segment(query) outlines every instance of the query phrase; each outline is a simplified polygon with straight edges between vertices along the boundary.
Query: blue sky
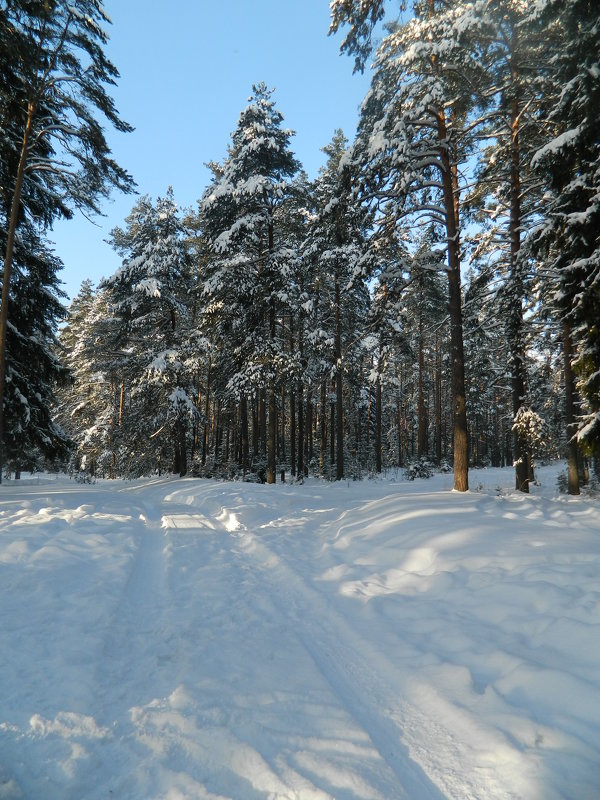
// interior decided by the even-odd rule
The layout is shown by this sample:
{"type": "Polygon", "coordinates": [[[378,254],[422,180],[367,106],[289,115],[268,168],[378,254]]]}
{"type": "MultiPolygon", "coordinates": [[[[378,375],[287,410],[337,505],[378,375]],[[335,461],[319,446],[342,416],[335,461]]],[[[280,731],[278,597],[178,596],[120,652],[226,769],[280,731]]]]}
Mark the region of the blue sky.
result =
{"type": "MultiPolygon", "coordinates": [[[[113,21],[107,53],[122,75],[113,95],[122,117],[137,129],[128,135],[107,131],[114,158],[135,177],[140,194],[162,196],[172,184],[177,202],[184,207],[195,205],[210,177],[203,163],[224,158],[230,135],[255,83],[262,81],[274,88],[276,105],[285,117],[285,124],[297,132],[291,145],[311,178],[315,176],[324,159],[321,150],[340,126],[351,141],[358,118],[358,108],[368,88],[368,76],[352,75],[353,59],[339,54],[340,35],[328,38],[329,8],[326,0],[105,0],[105,9],[113,21]]],[[[49,236],[65,266],[61,276],[68,296],[73,297],[85,277],[96,281],[115,272],[121,262],[105,240],[114,226],[122,224],[136,197],[115,194],[103,210],[106,216],[90,222],[78,213],[73,220],[58,223],[49,236]]]]}

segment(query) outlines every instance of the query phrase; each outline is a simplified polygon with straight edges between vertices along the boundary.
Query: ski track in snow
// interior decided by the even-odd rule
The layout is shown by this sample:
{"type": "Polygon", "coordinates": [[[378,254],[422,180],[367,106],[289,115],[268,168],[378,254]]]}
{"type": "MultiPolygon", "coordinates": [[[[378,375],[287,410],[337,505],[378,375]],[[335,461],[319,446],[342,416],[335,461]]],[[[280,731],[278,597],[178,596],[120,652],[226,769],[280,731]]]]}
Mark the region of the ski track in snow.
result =
{"type": "MultiPolygon", "coordinates": [[[[0,706],[0,799],[5,800],[193,800],[597,800],[600,795],[600,694],[597,668],[600,662],[600,516],[597,502],[539,495],[523,498],[494,487],[513,478],[509,470],[481,472],[484,483],[464,496],[449,492],[446,476],[412,484],[378,481],[350,484],[271,487],[169,479],[79,487],[64,481],[4,486],[0,498],[0,666],[4,686],[0,706]]],[[[552,489],[556,467],[547,474],[552,489]]]]}

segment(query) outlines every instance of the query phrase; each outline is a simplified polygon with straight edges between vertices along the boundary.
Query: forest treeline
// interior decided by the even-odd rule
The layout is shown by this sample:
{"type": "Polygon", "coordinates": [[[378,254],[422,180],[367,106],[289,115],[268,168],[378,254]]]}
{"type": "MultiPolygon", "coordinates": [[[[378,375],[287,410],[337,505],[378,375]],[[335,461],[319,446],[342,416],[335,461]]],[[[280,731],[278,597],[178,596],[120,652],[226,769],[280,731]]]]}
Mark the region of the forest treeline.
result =
{"type": "MultiPolygon", "coordinates": [[[[324,149],[324,166],[311,180],[293,154],[293,137],[269,87],[257,83],[234,128],[224,161],[210,163],[212,178],[193,209],[179,209],[171,189],[161,198],[140,197],[110,240],[123,261],[116,273],[96,287],[87,280],[73,302],[58,341],[48,350],[62,376],[53,413],[42,433],[50,444],[45,448],[31,435],[27,448],[13,448],[5,436],[9,467],[26,467],[53,453],[87,476],[128,477],[163,472],[274,481],[318,475],[332,479],[355,478],[402,466],[409,476],[424,474],[434,465],[454,471],[454,488],[467,490],[469,465],[515,465],[516,488],[527,492],[537,458],[568,457],[568,491],[577,493],[600,442],[600,150],[600,14],[593,1],[414,2],[411,17],[387,18],[384,0],[331,2],[332,31],[344,30],[343,50],[354,56],[357,70],[372,62],[372,81],[352,143],[338,130],[324,149]]],[[[46,253],[45,298],[56,298],[56,262],[46,253]]],[[[25,415],[29,396],[7,379],[7,399],[25,415]]]]}

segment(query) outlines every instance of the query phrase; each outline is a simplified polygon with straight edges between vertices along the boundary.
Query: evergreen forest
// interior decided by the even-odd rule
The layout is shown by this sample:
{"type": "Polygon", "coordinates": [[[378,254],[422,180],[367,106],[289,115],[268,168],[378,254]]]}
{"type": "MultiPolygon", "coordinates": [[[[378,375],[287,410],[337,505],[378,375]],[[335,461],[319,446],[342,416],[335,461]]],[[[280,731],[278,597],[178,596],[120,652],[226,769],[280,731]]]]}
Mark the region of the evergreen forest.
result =
{"type": "Polygon", "coordinates": [[[514,466],[516,488],[527,493],[539,461],[561,457],[569,462],[565,488],[574,495],[600,466],[600,13],[596,0],[415,0],[405,12],[382,0],[332,0],[331,33],[341,33],[349,70],[372,68],[372,80],[352,141],[339,129],[323,147],[324,163],[315,179],[308,176],[294,154],[294,137],[269,85],[257,82],[233,129],[224,160],[210,163],[211,179],[193,208],[181,208],[169,187],[160,198],[133,196],[131,212],[110,238],[122,266],[97,287],[87,280],[67,310],[58,284],[61,265],[45,239],[53,221],[82,209],[93,214],[111,190],[134,192],[134,180],[112,159],[102,125],[128,131],[109,94],[119,74],[105,54],[107,20],[99,0],[1,0],[0,5],[0,235],[4,259],[0,335],[0,428],[3,474],[57,465],[84,479],[146,476],[159,472],[275,483],[317,476],[332,480],[357,479],[399,468],[411,479],[438,469],[453,471],[455,490],[466,491],[469,466],[514,466]]]}

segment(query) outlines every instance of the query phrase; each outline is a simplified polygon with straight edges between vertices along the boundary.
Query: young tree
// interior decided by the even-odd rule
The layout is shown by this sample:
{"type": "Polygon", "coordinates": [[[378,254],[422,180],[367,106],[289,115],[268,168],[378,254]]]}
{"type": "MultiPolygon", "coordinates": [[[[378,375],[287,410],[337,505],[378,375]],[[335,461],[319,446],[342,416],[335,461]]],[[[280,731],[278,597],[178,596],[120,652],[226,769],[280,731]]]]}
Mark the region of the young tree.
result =
{"type": "Polygon", "coordinates": [[[51,407],[54,401],[56,387],[68,381],[68,370],[62,366],[57,355],[56,328],[66,313],[58,298],[63,296],[57,274],[62,265],[31,225],[23,222],[14,252],[14,267],[11,285],[10,318],[6,334],[7,369],[4,399],[6,411],[6,423],[4,427],[4,466],[17,472],[22,469],[39,469],[45,461],[63,460],[67,455],[70,447],[69,437],[51,415],[51,407]]]}
{"type": "Polygon", "coordinates": [[[191,271],[184,242],[184,233],[171,188],[165,198],[159,198],[154,206],[148,197],[141,198],[128,217],[126,230],[115,229],[112,234],[113,244],[124,257],[122,267],[105,283],[109,292],[111,308],[117,323],[115,352],[120,354],[120,425],[128,430],[127,444],[128,450],[135,442],[145,454],[145,462],[160,463],[160,456],[166,458],[173,453],[173,471],[183,475],[187,472],[187,436],[197,412],[192,379],[186,367],[187,353],[185,349],[187,325],[189,320],[192,283],[191,271]],[[127,416],[123,415],[124,394],[129,391],[131,399],[131,407],[127,416]]]}
{"type": "Polygon", "coordinates": [[[72,467],[94,479],[98,471],[115,478],[118,463],[117,450],[118,411],[114,382],[111,373],[115,355],[111,350],[111,345],[114,340],[114,320],[109,311],[107,289],[95,290],[90,280],[85,280],[71,304],[65,326],[61,329],[59,341],[65,364],[69,370],[71,379],[58,389],[55,411],[56,419],[68,433],[75,445],[72,467]]]}

